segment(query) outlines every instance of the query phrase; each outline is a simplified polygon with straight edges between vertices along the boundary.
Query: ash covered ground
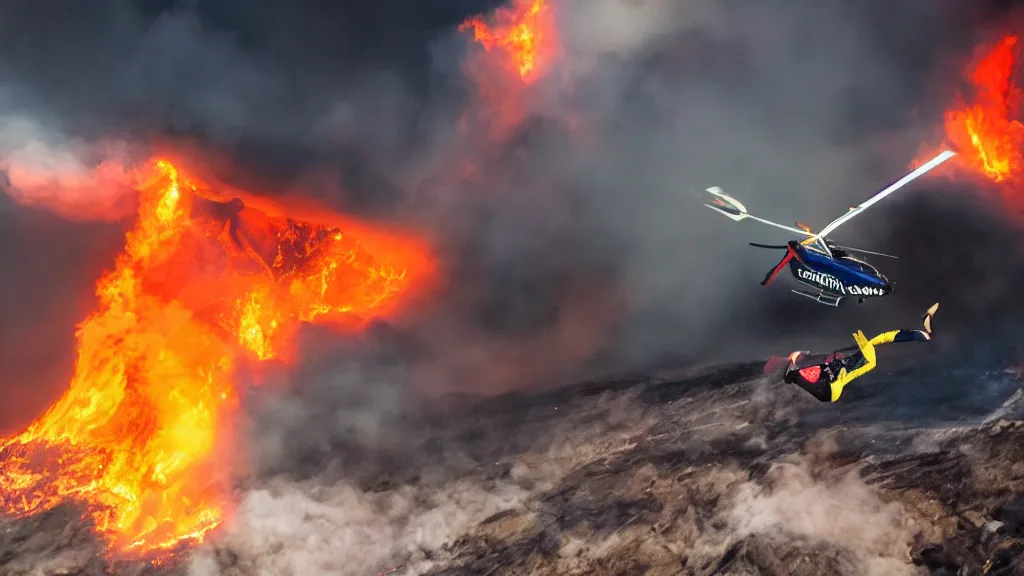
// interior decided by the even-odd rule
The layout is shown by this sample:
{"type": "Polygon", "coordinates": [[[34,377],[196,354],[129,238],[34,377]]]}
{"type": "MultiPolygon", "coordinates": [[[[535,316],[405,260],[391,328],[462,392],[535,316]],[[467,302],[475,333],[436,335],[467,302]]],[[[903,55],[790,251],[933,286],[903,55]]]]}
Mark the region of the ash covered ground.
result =
{"type": "Polygon", "coordinates": [[[4,574],[163,574],[240,576],[262,574],[876,574],[1019,574],[1024,566],[1024,394],[1012,371],[922,370],[902,364],[852,388],[847,402],[823,406],[794,387],[764,378],[760,361],[682,373],[665,372],[575,385],[539,394],[517,394],[489,400],[450,399],[410,420],[397,414],[391,425],[405,440],[373,449],[348,441],[324,439],[319,449],[289,450],[289,472],[269,470],[247,482],[234,526],[175,566],[104,563],[100,546],[66,508],[3,526],[0,567],[4,574]]]}

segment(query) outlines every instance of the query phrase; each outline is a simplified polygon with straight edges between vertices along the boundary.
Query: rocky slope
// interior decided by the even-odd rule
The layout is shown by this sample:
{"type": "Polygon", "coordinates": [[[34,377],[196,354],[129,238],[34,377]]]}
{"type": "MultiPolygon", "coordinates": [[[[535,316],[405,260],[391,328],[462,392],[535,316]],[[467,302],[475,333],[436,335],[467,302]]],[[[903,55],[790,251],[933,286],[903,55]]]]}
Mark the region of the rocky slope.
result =
{"type": "Polygon", "coordinates": [[[685,374],[666,373],[578,385],[542,394],[450,402],[399,426],[420,432],[403,435],[404,443],[372,450],[337,443],[305,457],[310,470],[251,481],[237,528],[169,566],[108,563],[70,508],[3,525],[0,535],[0,574],[190,574],[197,575],[402,574],[461,575],[576,574],[815,575],[878,574],[1024,574],[1024,402],[1013,374],[951,373],[879,375],[835,405],[821,405],[794,387],[764,379],[759,362],[685,374]],[[958,380],[986,393],[986,404],[973,395],[971,409],[936,400],[958,380]],[[265,512],[274,500],[303,508],[286,538],[281,518],[265,512]],[[916,413],[900,413],[900,399],[917,389],[916,413]],[[367,538],[357,547],[330,538],[344,532],[349,544],[356,527],[367,538]],[[301,486],[303,498],[287,500],[282,494],[301,486]],[[335,455],[328,467],[323,462],[327,452],[335,455]]]}

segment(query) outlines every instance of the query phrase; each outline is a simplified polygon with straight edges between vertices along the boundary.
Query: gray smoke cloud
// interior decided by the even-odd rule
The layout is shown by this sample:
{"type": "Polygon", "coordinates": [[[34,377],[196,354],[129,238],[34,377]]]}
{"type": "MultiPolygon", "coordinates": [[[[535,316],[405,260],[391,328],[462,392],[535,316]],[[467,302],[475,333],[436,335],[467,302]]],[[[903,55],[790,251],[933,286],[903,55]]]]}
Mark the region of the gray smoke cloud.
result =
{"type": "Polygon", "coordinates": [[[282,8],[268,2],[239,11],[221,3],[102,3],[79,8],[55,22],[46,2],[8,9],[3,28],[4,119],[0,140],[12,197],[30,205],[60,193],[65,218],[92,219],[124,204],[124,175],[113,168],[89,170],[105,160],[117,167],[127,158],[144,158],[155,138],[173,135],[225,153],[232,165],[218,167],[225,182],[259,193],[316,196],[343,210],[393,219],[428,231],[447,265],[449,290],[415,326],[405,327],[427,350],[418,371],[427,389],[487,390],[549,385],[573,376],[593,360],[592,370],[629,367],[668,355],[737,357],[765,351],[764,335],[744,339],[748,317],[781,295],[760,290],[755,282],[775,256],[743,246],[747,240],[785,241],[770,231],[740,228],[702,208],[694,193],[718,184],[767,217],[819,224],[900,175],[921,142],[917,133],[893,137],[882,151],[867,136],[906,125],[910,107],[920,105],[923,72],[933,66],[919,47],[951,26],[957,14],[926,6],[900,8],[808,2],[797,8],[730,2],[553,2],[562,51],[553,74],[523,94],[522,125],[499,136],[452,127],[467,109],[486,109],[465,66],[480,50],[454,29],[464,17],[494,8],[493,2],[448,3],[428,8],[395,2],[351,10],[305,2],[282,8]],[[921,40],[905,39],[901,26],[915,23],[921,40]],[[61,50],[43,49],[41,37],[61,39],[61,50]],[[491,372],[501,374],[490,387],[481,383],[491,372]],[[469,166],[475,177],[458,177],[469,166]]]}

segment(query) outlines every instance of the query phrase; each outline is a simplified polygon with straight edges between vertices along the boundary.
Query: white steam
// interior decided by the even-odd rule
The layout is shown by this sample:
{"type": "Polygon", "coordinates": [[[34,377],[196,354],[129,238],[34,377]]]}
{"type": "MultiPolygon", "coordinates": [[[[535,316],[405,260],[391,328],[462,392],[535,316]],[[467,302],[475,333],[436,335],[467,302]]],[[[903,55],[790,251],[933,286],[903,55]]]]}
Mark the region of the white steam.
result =
{"type": "Polygon", "coordinates": [[[231,550],[238,560],[229,566],[218,563],[214,549],[199,550],[193,558],[189,576],[272,575],[276,576],[337,575],[371,575],[398,565],[406,566],[404,574],[415,574],[431,565],[426,555],[453,541],[486,518],[502,511],[515,509],[522,504],[526,494],[516,486],[499,484],[488,490],[473,482],[454,481],[439,489],[420,490],[410,487],[378,494],[366,493],[345,484],[329,487],[270,481],[264,487],[250,490],[243,499],[238,514],[217,546],[231,550]]]}
{"type": "Polygon", "coordinates": [[[916,574],[914,568],[906,564],[914,526],[899,503],[886,503],[854,473],[847,474],[833,481],[820,481],[813,478],[805,462],[777,464],[772,471],[769,486],[753,483],[743,484],[736,492],[730,519],[738,537],[753,535],[801,537],[851,551],[864,567],[865,573],[884,575],[916,574]]]}
{"type": "Polygon", "coordinates": [[[127,146],[124,142],[90,143],[80,139],[70,138],[28,116],[0,114],[0,170],[6,174],[8,185],[4,192],[19,204],[36,208],[45,208],[71,221],[95,221],[118,220],[130,214],[134,206],[131,176],[127,168],[130,164],[127,146]]]}

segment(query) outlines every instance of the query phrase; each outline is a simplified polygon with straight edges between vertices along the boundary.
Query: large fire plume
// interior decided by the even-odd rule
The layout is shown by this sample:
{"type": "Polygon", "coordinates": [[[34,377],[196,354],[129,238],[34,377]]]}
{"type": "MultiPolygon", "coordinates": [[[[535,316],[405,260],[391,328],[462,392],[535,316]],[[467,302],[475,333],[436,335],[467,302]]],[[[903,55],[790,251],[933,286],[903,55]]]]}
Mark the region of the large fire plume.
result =
{"type": "Polygon", "coordinates": [[[550,73],[561,50],[554,10],[549,0],[510,0],[507,6],[498,9],[487,17],[477,16],[466,20],[458,27],[461,32],[472,32],[473,39],[484,50],[470,55],[465,65],[467,76],[472,80],[482,102],[476,113],[487,116],[476,120],[487,125],[493,136],[502,137],[511,129],[520,124],[526,114],[529,89],[550,73]]]}
{"type": "MultiPolygon", "coordinates": [[[[26,516],[68,501],[83,503],[95,528],[120,554],[151,555],[202,539],[231,513],[232,457],[238,446],[231,440],[241,392],[235,381],[236,369],[268,360],[291,361],[297,331],[302,323],[325,322],[357,329],[373,319],[396,315],[410,296],[422,291],[435,268],[431,253],[418,238],[392,232],[374,232],[366,243],[351,231],[331,224],[338,219],[325,213],[321,222],[299,220],[255,210],[236,198],[225,200],[171,161],[158,160],[137,172],[138,215],[113,268],[96,283],[97,308],[78,327],[75,371],[66,394],[21,434],[3,442],[0,452],[0,504],[4,513],[26,516]]],[[[373,229],[362,223],[352,228],[373,229]]]]}
{"type": "MultiPolygon", "coordinates": [[[[1008,35],[991,45],[983,47],[975,60],[963,74],[969,89],[958,94],[955,106],[944,114],[944,147],[950,147],[959,153],[954,162],[959,168],[997,183],[1012,184],[1021,177],[1021,170],[1024,165],[1024,125],[1020,120],[1021,90],[1013,81],[1018,64],[1019,41],[1017,34],[1008,35]]],[[[933,155],[934,149],[930,148],[920,154],[917,162],[922,162],[933,155]]],[[[1004,187],[1005,194],[1012,194],[1017,186],[1004,187]]]]}
{"type": "Polygon", "coordinates": [[[459,31],[472,30],[474,38],[487,52],[498,51],[503,53],[504,67],[518,74],[522,81],[532,83],[549,69],[558,47],[554,22],[550,7],[545,0],[513,0],[510,7],[498,9],[493,15],[491,24],[481,16],[471,18],[460,24],[459,31]]]}

